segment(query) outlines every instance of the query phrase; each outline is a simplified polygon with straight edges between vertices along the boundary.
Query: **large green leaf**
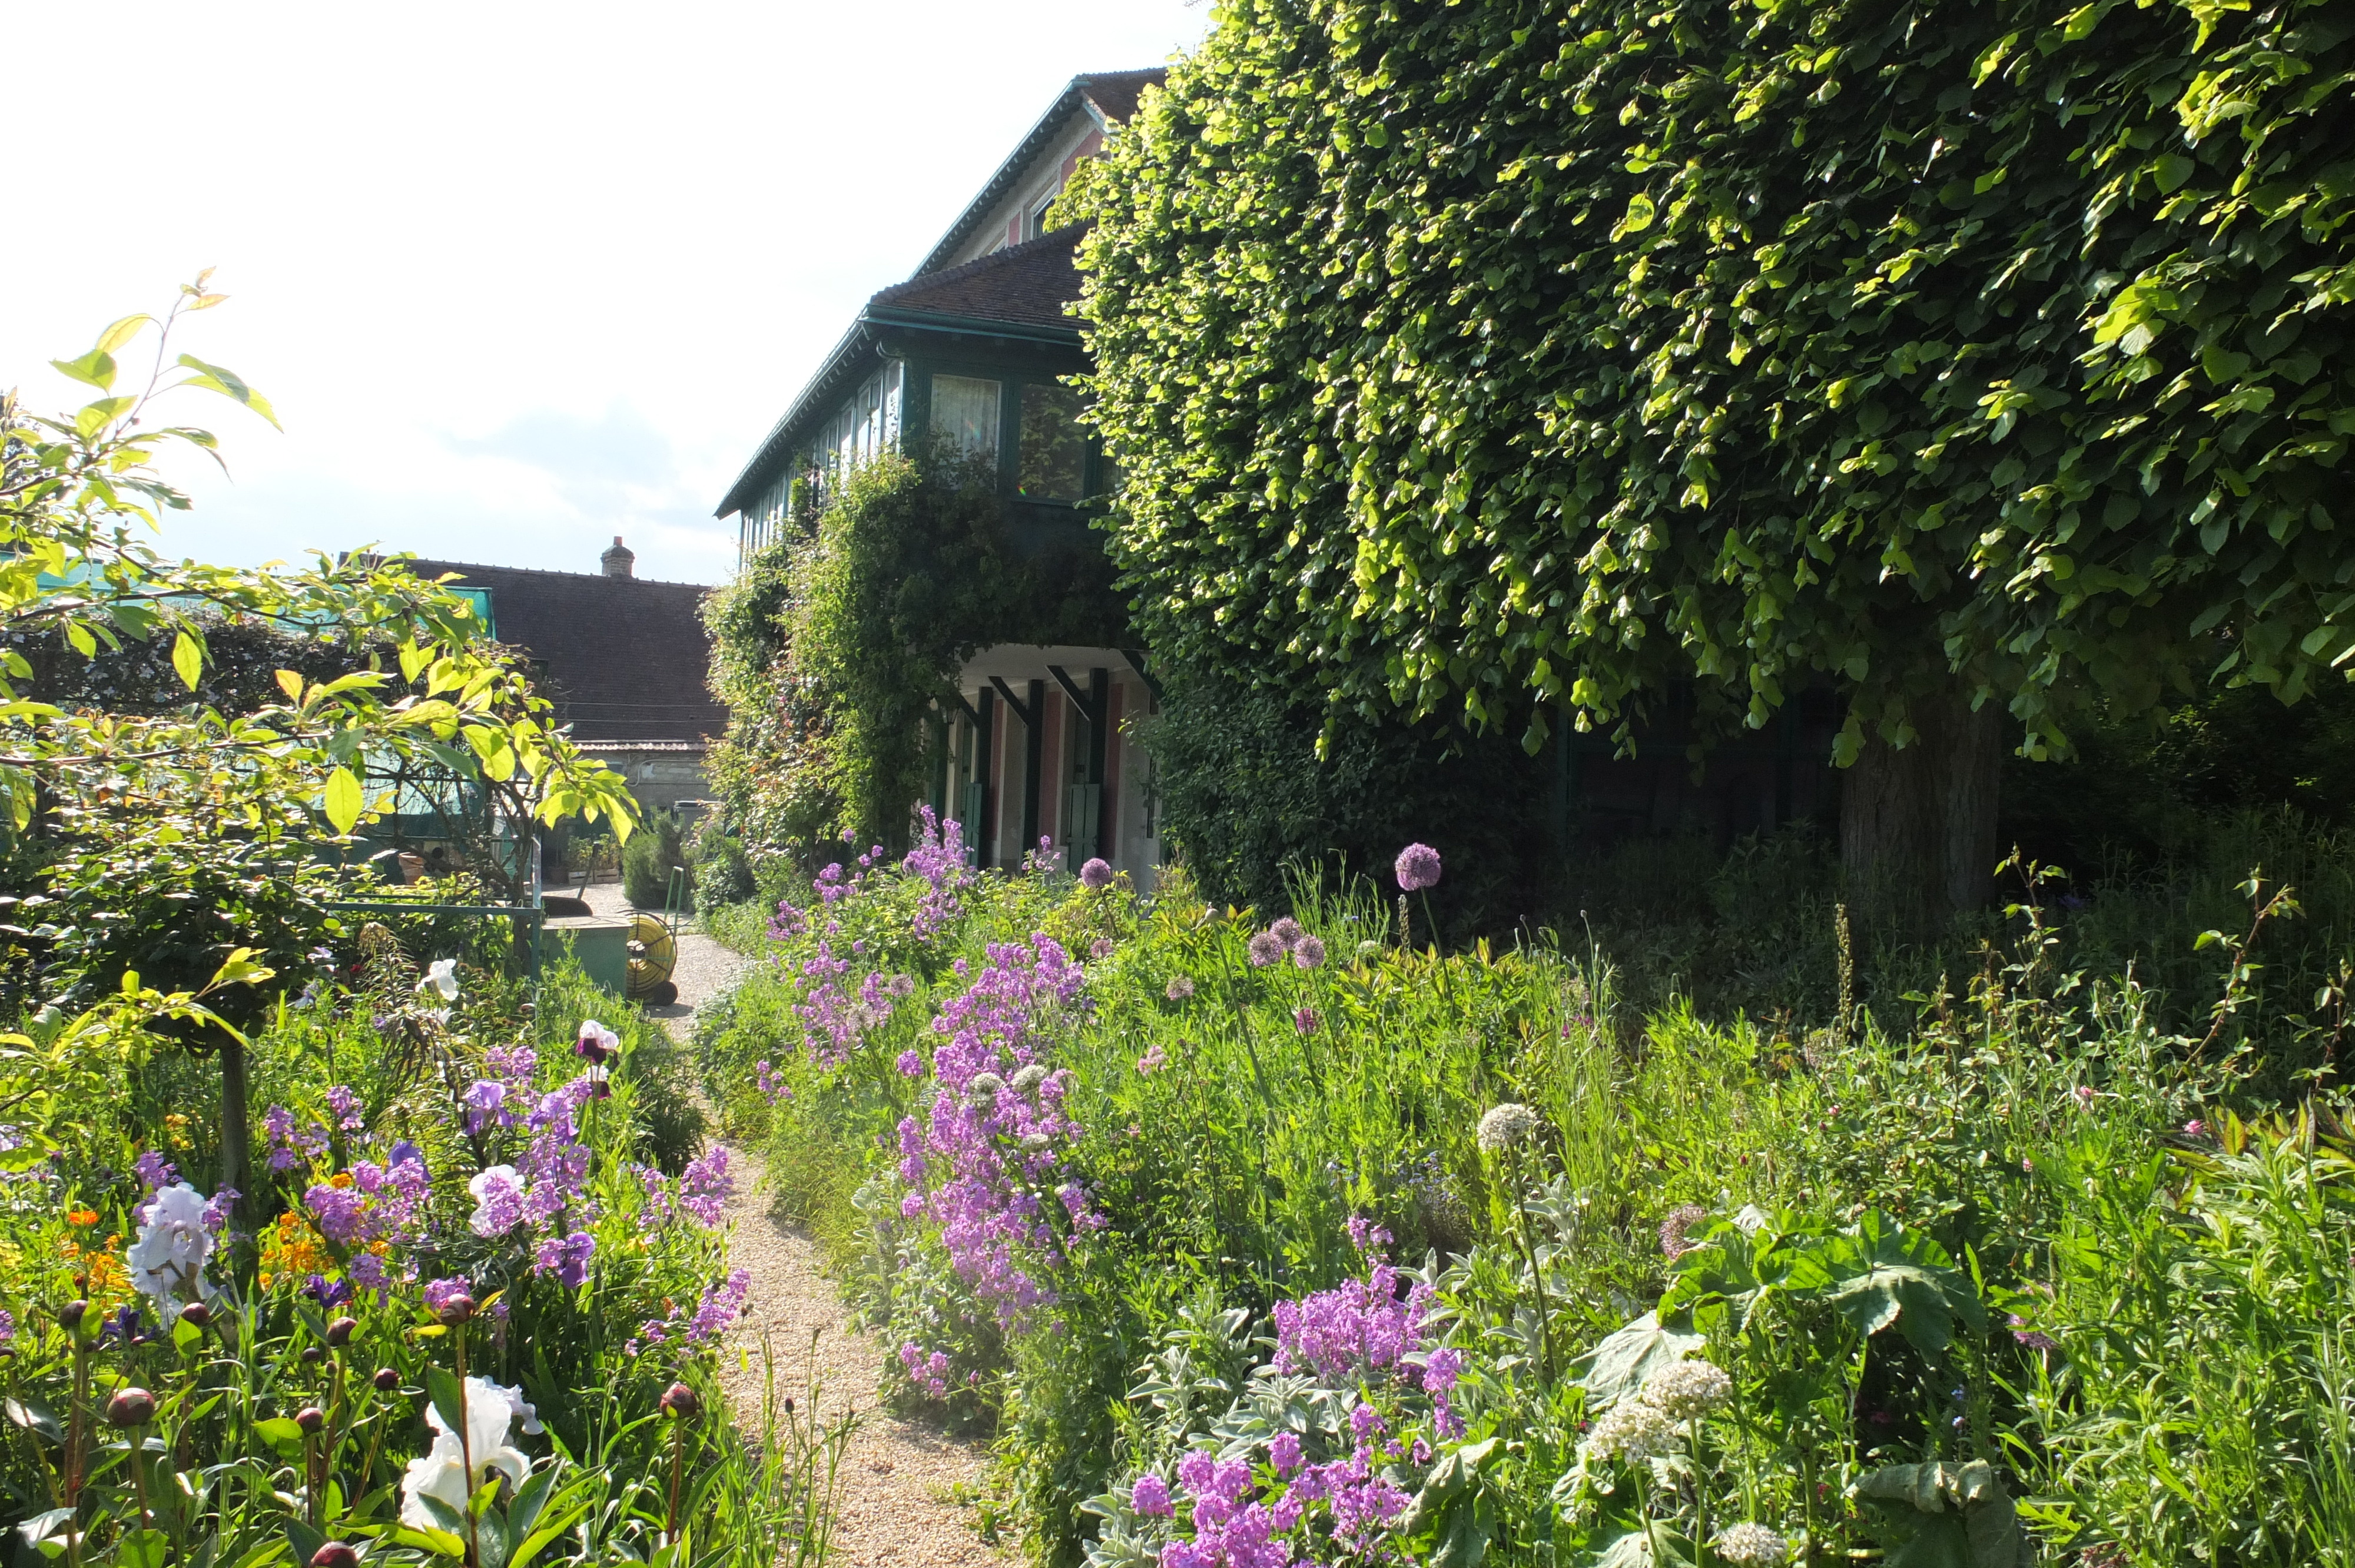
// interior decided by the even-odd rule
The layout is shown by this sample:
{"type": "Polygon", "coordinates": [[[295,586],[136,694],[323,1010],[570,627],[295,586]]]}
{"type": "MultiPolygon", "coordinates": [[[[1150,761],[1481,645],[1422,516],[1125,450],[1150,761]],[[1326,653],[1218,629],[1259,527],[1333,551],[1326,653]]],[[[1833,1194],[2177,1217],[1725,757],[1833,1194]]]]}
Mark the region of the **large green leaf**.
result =
{"type": "Polygon", "coordinates": [[[1865,1475],[1851,1490],[1875,1521],[1877,1536],[1890,1548],[1884,1561],[1893,1568],[2019,1568],[2028,1553],[2028,1542],[2014,1504],[1992,1467],[1981,1459],[1959,1464],[1938,1462],[1885,1467],[1865,1475]]]}
{"type": "Polygon", "coordinates": [[[1986,1329],[1985,1310],[1969,1278],[1953,1266],[1949,1256],[1934,1239],[1874,1211],[1864,1215],[1856,1227],[1827,1241],[1820,1256],[1829,1277],[1818,1294],[1868,1337],[1894,1324],[1908,1341],[1926,1354],[1935,1354],[1951,1342],[1958,1317],[1977,1332],[1986,1329]]]}
{"type": "Polygon", "coordinates": [[[1646,1313],[1605,1338],[1570,1367],[1572,1379],[1586,1388],[1590,1408],[1599,1409],[1636,1392],[1653,1372],[1700,1348],[1707,1341],[1686,1319],[1672,1319],[1664,1325],[1654,1313],[1646,1313]]]}

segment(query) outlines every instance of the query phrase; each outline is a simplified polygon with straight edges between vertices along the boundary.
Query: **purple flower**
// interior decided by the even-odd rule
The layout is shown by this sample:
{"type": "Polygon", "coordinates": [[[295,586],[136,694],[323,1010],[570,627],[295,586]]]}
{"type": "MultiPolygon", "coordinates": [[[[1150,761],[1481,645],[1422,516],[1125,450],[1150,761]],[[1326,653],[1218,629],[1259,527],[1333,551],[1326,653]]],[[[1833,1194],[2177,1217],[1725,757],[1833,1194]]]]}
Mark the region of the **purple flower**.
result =
{"type": "Polygon", "coordinates": [[[725,1203],[733,1192],[733,1179],[729,1171],[729,1154],[725,1147],[715,1145],[702,1157],[689,1163],[680,1177],[680,1206],[707,1229],[717,1228],[724,1219],[725,1203]]]}
{"type": "Polygon", "coordinates": [[[507,1086],[498,1079],[483,1079],[471,1086],[461,1097],[465,1112],[466,1128],[470,1136],[480,1136],[501,1108],[507,1097],[507,1086]]]}
{"type": "Polygon", "coordinates": [[[526,1218],[525,1193],[522,1181],[515,1166],[501,1164],[485,1168],[469,1181],[468,1191],[477,1202],[468,1224],[476,1235],[493,1239],[506,1234],[526,1218]]]}
{"type": "Polygon", "coordinates": [[[141,1154],[133,1162],[133,1170],[150,1197],[161,1188],[177,1183],[178,1174],[175,1167],[160,1153],[150,1150],[141,1154]]]}
{"type": "Polygon", "coordinates": [[[346,1132],[363,1130],[366,1124],[359,1098],[355,1091],[344,1085],[333,1085],[326,1090],[325,1098],[331,1114],[335,1117],[338,1128],[346,1132]]]}
{"type": "Polygon", "coordinates": [[[1327,961],[1327,950],[1323,942],[1316,937],[1304,933],[1293,946],[1292,955],[1295,965],[1303,969],[1314,969],[1321,967],[1327,961]]]}
{"type": "Polygon", "coordinates": [[[1092,959],[1100,961],[1112,958],[1116,950],[1115,943],[1109,938],[1099,938],[1091,944],[1090,954],[1092,959]]]}
{"type": "Polygon", "coordinates": [[[1295,948],[1305,933],[1295,916],[1286,916],[1279,918],[1269,927],[1269,931],[1280,940],[1287,951],[1295,948]]]}
{"type": "Polygon", "coordinates": [[[1402,892],[1414,892],[1435,886],[1441,879],[1442,864],[1438,852],[1425,844],[1416,842],[1410,844],[1398,854],[1394,868],[1397,882],[1402,892]]]}
{"type": "Polygon", "coordinates": [[[328,1183],[314,1183],[304,1193],[304,1205],[310,1210],[322,1234],[336,1246],[349,1248],[371,1238],[372,1233],[366,1197],[354,1187],[337,1187],[328,1183]]]}
{"type": "Polygon", "coordinates": [[[566,1237],[549,1237],[539,1243],[535,1255],[536,1272],[553,1275],[564,1288],[578,1288],[586,1283],[597,1245],[592,1236],[577,1229],[566,1237]]]}
{"type": "Polygon", "coordinates": [[[346,1267],[346,1275],[352,1286],[375,1292],[380,1296],[389,1288],[390,1277],[383,1259],[372,1253],[364,1252],[354,1255],[346,1267]]]}
{"type": "Polygon", "coordinates": [[[1080,882],[1088,889],[1098,890],[1110,886],[1115,874],[1108,863],[1100,858],[1091,858],[1082,864],[1079,875],[1080,882]]]}
{"type": "Polygon", "coordinates": [[[1148,1471],[1140,1475],[1133,1485],[1131,1505],[1134,1510],[1140,1515],[1157,1517],[1172,1517],[1173,1510],[1167,1485],[1164,1478],[1154,1472],[1148,1471]]]}
{"type": "Polygon", "coordinates": [[[242,1194],[236,1189],[225,1186],[217,1190],[204,1210],[201,1223],[207,1231],[216,1235],[219,1234],[229,1221],[231,1212],[242,1194]]]}
{"type": "Polygon", "coordinates": [[[619,1035],[593,1019],[581,1022],[576,1040],[575,1054],[594,1064],[602,1064],[610,1060],[618,1053],[620,1044],[619,1035]]]}
{"type": "Polygon", "coordinates": [[[1313,1033],[1318,1026],[1318,1018],[1314,1009],[1305,1004],[1295,1010],[1294,1018],[1296,1030],[1303,1035],[1313,1033]]]}
{"type": "Polygon", "coordinates": [[[1270,1445],[1270,1459],[1279,1476],[1288,1476],[1301,1466],[1303,1456],[1302,1446],[1299,1437],[1290,1431],[1281,1431],[1272,1439],[1270,1445]]]}
{"type": "Polygon", "coordinates": [[[904,1076],[911,1078],[922,1077],[925,1065],[920,1053],[911,1048],[901,1053],[896,1061],[896,1069],[904,1076]]]}
{"type": "Polygon", "coordinates": [[[397,1171],[405,1165],[414,1165],[416,1178],[421,1184],[427,1180],[427,1168],[421,1148],[406,1139],[398,1140],[392,1145],[388,1157],[388,1163],[397,1171]]]}
{"type": "Polygon", "coordinates": [[[1263,968],[1275,963],[1285,955],[1285,948],[1282,939],[1272,931],[1263,931],[1253,934],[1247,945],[1247,959],[1252,967],[1263,968]]]}
{"type": "Polygon", "coordinates": [[[341,1278],[331,1280],[322,1275],[315,1273],[310,1276],[301,1293],[312,1298],[324,1312],[342,1305],[351,1298],[353,1287],[347,1280],[341,1278]]]}
{"type": "Polygon", "coordinates": [[[443,1277],[430,1281],[423,1289],[423,1301],[429,1311],[439,1315],[455,1299],[461,1297],[472,1298],[471,1283],[464,1277],[443,1277]]]}
{"type": "Polygon", "coordinates": [[[2016,1340],[2023,1346],[2041,1351],[2049,1351],[2059,1349],[2057,1341],[2043,1332],[2029,1328],[2025,1319],[2018,1314],[2009,1314],[2008,1324],[2016,1340]]]}
{"type": "Polygon", "coordinates": [[[4,1308],[0,1308],[0,1344],[5,1344],[12,1340],[15,1335],[16,1326],[13,1316],[4,1308]]]}
{"type": "Polygon", "coordinates": [[[1692,1230],[1704,1224],[1710,1218],[1708,1211],[1696,1205],[1687,1204],[1673,1210],[1664,1220],[1658,1229],[1659,1244],[1665,1258],[1674,1261],[1701,1245],[1690,1239],[1692,1230]]]}
{"type": "Polygon", "coordinates": [[[1190,977],[1180,975],[1171,979],[1165,991],[1166,998],[1174,1002],[1189,999],[1195,994],[1196,987],[1190,977]]]}

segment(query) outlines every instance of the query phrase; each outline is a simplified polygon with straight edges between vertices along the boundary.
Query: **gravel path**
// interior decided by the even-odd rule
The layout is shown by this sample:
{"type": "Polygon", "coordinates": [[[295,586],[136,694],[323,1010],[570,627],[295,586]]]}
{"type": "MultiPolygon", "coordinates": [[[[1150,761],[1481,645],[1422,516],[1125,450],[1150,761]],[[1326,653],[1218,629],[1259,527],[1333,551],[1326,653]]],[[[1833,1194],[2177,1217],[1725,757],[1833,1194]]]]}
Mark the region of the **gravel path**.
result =
{"type": "MultiPolygon", "coordinates": [[[[756,1420],[762,1398],[762,1345],[775,1358],[779,1388],[800,1398],[815,1367],[822,1416],[856,1411],[858,1424],[846,1453],[834,1546],[837,1561],[856,1568],[930,1568],[1007,1563],[1008,1554],[982,1542],[964,1497],[975,1496],[983,1482],[984,1453],[980,1445],[948,1435],[930,1422],[904,1419],[880,1407],[877,1397],[888,1351],[869,1336],[849,1330],[838,1295],[824,1275],[816,1246],[800,1228],[771,1214],[760,1154],[731,1145],[729,1152],[738,1179],[728,1213],[731,1227],[730,1262],[752,1277],[747,1313],[731,1330],[721,1379],[741,1416],[756,1420]]],[[[751,961],[691,928],[679,935],[678,1003],[645,1009],[683,1041],[689,1035],[696,1004],[723,992],[738,980],[751,961]]],[[[617,883],[588,888],[589,904],[598,914],[619,914],[628,907],[617,883]]]]}

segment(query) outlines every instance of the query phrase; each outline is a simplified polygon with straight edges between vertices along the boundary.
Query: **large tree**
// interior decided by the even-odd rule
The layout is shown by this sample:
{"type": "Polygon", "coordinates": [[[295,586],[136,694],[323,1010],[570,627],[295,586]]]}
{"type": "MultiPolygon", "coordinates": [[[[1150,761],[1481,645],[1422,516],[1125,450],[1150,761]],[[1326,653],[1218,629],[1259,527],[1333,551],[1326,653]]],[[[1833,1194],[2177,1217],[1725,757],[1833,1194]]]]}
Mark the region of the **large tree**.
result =
{"type": "Polygon", "coordinates": [[[2032,758],[2063,754],[2091,705],[2148,709],[2208,683],[2259,683],[2292,702],[2355,650],[2355,547],[2336,530],[2355,369],[2348,351],[2354,13],[2343,4],[1893,4],[1887,0],[1505,0],[1450,5],[1345,0],[1228,0],[1217,28],[1079,183],[1096,421],[1127,477],[1112,546],[1155,650],[1255,684],[1316,683],[1337,703],[1513,724],[1534,747],[1561,716],[1639,741],[1645,705],[1681,682],[1726,723],[1758,726],[1813,682],[1845,694],[1843,843],[1850,867],[1932,907],[1976,903],[1994,862],[1995,779],[2007,735],[2032,758]]]}

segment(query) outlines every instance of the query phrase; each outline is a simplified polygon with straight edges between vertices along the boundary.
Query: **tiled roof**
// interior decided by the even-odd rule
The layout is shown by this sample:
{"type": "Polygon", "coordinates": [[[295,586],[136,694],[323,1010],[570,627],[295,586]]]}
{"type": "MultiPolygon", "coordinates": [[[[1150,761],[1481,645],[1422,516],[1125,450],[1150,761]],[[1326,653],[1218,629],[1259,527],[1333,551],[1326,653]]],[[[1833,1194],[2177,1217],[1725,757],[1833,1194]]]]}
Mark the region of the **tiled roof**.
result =
{"type": "Polygon", "coordinates": [[[1080,226],[1070,226],[944,271],[931,273],[886,288],[871,297],[868,307],[1016,323],[1055,326],[1076,333],[1076,324],[1064,313],[1063,303],[1079,298],[1080,285],[1073,261],[1080,226]]]}
{"type": "Polygon", "coordinates": [[[584,742],[697,741],[723,733],[727,713],[708,688],[710,643],[698,610],[709,588],[704,586],[452,562],[416,560],[402,564],[421,577],[457,574],[459,585],[489,589],[493,621],[499,640],[545,664],[542,693],[556,703],[556,722],[570,725],[575,740],[584,742]]]}
{"type": "Polygon", "coordinates": [[[1117,124],[1133,117],[1142,90],[1147,85],[1159,83],[1167,77],[1165,67],[1140,70],[1091,74],[1078,79],[1078,87],[1106,119],[1117,124]]]}

